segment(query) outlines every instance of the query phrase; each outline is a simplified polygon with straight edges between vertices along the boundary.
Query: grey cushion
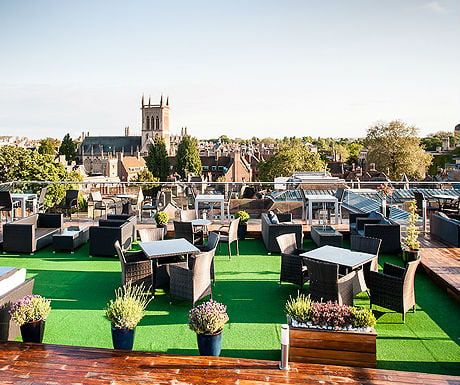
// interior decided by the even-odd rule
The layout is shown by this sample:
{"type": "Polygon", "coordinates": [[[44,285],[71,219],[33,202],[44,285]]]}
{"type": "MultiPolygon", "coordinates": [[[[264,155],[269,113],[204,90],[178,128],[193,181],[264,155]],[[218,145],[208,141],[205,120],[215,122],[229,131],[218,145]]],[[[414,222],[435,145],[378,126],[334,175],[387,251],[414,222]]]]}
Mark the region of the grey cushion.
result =
{"type": "Polygon", "coordinates": [[[388,220],[384,219],[383,219],[379,221],[379,224],[391,224],[388,220]]]}
{"type": "Polygon", "coordinates": [[[451,222],[457,225],[460,225],[460,221],[456,219],[452,219],[451,217],[450,222],[451,222]]]}
{"type": "Polygon", "coordinates": [[[449,218],[445,213],[441,212],[439,212],[438,215],[443,218],[445,219],[449,219],[449,218]]]}

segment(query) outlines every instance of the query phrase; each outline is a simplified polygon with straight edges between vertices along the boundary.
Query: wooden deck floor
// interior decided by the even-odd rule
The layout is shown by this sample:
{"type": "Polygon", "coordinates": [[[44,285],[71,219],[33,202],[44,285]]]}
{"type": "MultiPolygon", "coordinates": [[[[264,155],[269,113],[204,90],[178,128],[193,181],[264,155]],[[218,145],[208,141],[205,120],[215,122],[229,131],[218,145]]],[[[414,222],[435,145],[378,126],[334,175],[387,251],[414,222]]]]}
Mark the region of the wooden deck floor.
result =
{"type": "Polygon", "coordinates": [[[435,375],[419,373],[308,364],[292,363],[289,371],[278,370],[278,362],[229,358],[223,358],[188,356],[177,356],[145,352],[127,352],[108,349],[39,344],[25,344],[17,342],[2,342],[0,346],[0,384],[16,385],[33,384],[81,384],[90,385],[113,384],[121,385],[136,384],[175,384],[179,385],[194,384],[238,384],[242,385],[261,384],[360,384],[364,385],[377,384],[414,384],[437,385],[460,385],[460,377],[435,375]]]}
{"type": "Polygon", "coordinates": [[[433,237],[428,233],[424,233],[421,237],[421,254],[422,258],[421,263],[426,272],[436,283],[447,291],[447,293],[460,302],[460,248],[444,243],[433,237]]]}

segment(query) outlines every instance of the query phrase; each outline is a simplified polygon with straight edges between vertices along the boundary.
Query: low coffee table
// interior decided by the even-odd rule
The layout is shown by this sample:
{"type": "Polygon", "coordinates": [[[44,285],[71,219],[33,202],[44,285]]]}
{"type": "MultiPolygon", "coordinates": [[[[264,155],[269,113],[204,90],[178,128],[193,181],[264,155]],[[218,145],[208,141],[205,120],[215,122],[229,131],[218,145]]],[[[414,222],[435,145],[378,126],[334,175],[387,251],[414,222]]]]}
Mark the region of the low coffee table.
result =
{"type": "Polygon", "coordinates": [[[72,253],[81,245],[88,241],[89,235],[89,226],[69,226],[63,230],[60,234],[53,235],[53,254],[58,250],[69,251],[72,253]]]}
{"type": "Polygon", "coordinates": [[[342,245],[343,235],[331,226],[311,226],[311,237],[315,244],[320,247],[327,245],[341,247],[342,245]]]}

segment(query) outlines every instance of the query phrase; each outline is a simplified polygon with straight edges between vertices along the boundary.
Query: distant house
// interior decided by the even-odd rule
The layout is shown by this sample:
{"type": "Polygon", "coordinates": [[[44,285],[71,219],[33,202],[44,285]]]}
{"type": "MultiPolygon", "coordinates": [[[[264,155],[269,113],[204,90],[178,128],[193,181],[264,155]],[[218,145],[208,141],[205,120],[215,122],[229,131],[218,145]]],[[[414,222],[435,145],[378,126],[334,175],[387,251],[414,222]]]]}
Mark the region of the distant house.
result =
{"type": "Polygon", "coordinates": [[[146,166],[144,158],[140,156],[139,152],[134,156],[125,156],[121,153],[118,154],[118,176],[121,182],[125,182],[134,180],[137,176],[137,174],[146,168],[146,166]]]}

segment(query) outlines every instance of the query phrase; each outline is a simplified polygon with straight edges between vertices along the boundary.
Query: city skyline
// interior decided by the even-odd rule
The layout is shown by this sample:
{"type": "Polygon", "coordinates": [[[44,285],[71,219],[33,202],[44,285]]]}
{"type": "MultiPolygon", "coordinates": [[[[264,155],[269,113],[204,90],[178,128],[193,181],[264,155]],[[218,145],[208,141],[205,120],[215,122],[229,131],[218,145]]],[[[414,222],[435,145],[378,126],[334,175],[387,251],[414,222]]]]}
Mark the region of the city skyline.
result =
{"type": "Polygon", "coordinates": [[[161,95],[169,95],[171,107],[171,133],[179,133],[181,126],[187,126],[191,134],[200,138],[214,138],[224,134],[233,138],[301,136],[326,137],[363,137],[368,127],[377,121],[400,119],[419,128],[422,135],[441,130],[451,130],[459,123],[460,77],[458,72],[460,32],[460,2],[456,0],[422,1],[411,0],[403,2],[393,1],[383,2],[352,1],[348,2],[331,1],[326,4],[296,1],[286,2],[217,3],[201,1],[190,4],[183,2],[164,3],[140,1],[130,3],[120,2],[0,2],[0,25],[2,56],[0,63],[0,135],[16,135],[34,138],[49,136],[60,138],[67,132],[77,137],[82,131],[95,135],[123,135],[123,128],[130,125],[132,134],[141,134],[140,100],[143,94],[157,104],[161,95]]]}

